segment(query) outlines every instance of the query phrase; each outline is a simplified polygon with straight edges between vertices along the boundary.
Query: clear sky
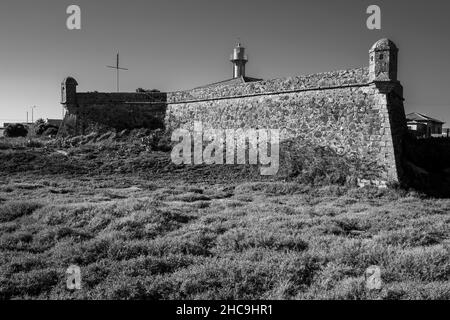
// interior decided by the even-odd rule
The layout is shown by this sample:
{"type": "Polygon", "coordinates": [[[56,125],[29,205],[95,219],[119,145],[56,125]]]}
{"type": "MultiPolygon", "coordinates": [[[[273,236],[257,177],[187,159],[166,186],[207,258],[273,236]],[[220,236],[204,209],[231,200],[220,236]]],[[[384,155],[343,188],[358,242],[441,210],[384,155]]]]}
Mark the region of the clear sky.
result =
{"type": "Polygon", "coordinates": [[[375,1],[355,0],[319,0],[311,1],[289,0],[133,0],[124,1],[112,0],[1,0],[0,8],[0,124],[5,121],[24,121],[31,106],[36,104],[35,117],[52,118],[61,117],[60,84],[64,77],[71,75],[79,81],[78,91],[115,91],[115,72],[105,66],[114,63],[116,51],[120,51],[123,66],[131,70],[121,74],[121,91],[134,91],[139,87],[169,91],[189,88],[226,79],[231,77],[231,65],[228,60],[238,36],[246,47],[250,60],[247,66],[247,75],[266,79],[315,73],[364,66],[368,65],[368,50],[375,41],[384,37],[391,38],[399,48],[399,78],[405,89],[405,107],[407,112],[419,111],[444,120],[450,127],[450,103],[448,96],[450,89],[450,18],[450,0],[413,1],[409,0],[379,0],[375,1]],[[82,31],[69,31],[66,27],[66,8],[72,4],[80,5],[82,12],[82,31]],[[372,4],[378,4],[382,10],[382,31],[368,30],[366,26],[366,8],[372,4]]]}

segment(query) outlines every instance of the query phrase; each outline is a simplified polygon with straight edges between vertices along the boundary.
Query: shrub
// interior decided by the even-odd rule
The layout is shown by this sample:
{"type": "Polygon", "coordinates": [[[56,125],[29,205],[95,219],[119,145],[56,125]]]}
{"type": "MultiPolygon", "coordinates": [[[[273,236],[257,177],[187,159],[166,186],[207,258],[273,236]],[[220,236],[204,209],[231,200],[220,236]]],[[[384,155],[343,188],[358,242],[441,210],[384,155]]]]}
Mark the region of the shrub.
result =
{"type": "Polygon", "coordinates": [[[47,126],[47,127],[43,133],[44,136],[56,136],[58,133],[59,129],[57,127],[53,126],[47,126]]]}
{"type": "Polygon", "coordinates": [[[35,131],[36,135],[53,136],[57,134],[59,129],[59,128],[55,126],[45,122],[44,120],[40,119],[35,124],[35,131]]]}
{"type": "Polygon", "coordinates": [[[35,121],[35,126],[38,127],[39,127],[46,124],[46,121],[43,119],[41,118],[35,121]]]}
{"type": "Polygon", "coordinates": [[[26,137],[28,134],[28,130],[24,125],[20,124],[11,124],[6,127],[4,132],[4,136],[9,137],[26,137]]]}

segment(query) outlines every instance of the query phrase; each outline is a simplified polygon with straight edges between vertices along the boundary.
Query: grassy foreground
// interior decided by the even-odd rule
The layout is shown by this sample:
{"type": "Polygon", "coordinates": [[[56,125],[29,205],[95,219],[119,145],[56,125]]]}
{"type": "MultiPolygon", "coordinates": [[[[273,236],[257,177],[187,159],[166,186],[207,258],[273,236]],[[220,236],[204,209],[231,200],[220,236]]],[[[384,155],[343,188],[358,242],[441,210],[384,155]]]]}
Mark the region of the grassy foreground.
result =
{"type": "MultiPolygon", "coordinates": [[[[361,189],[339,186],[312,187],[295,182],[274,181],[258,182],[235,181],[228,183],[188,179],[178,180],[116,172],[109,173],[57,174],[41,169],[34,171],[27,167],[18,172],[12,169],[12,155],[25,152],[4,147],[2,158],[11,160],[11,171],[0,175],[0,299],[28,298],[51,299],[380,299],[450,299],[450,200],[428,198],[412,191],[366,188],[361,189]],[[379,292],[368,292],[365,287],[364,272],[371,264],[382,267],[383,289],[379,292]],[[81,266],[82,290],[70,293],[66,288],[66,270],[72,263],[81,266]]],[[[95,155],[91,161],[100,161],[95,155]]]]}

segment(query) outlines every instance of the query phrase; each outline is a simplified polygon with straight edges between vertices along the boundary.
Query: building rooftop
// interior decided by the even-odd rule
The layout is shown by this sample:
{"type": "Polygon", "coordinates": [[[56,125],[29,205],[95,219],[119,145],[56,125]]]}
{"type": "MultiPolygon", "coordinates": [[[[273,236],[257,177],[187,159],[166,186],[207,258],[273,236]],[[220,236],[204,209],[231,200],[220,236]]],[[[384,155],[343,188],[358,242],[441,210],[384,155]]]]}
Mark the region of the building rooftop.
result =
{"type": "Polygon", "coordinates": [[[406,115],[407,122],[408,121],[427,122],[433,122],[441,124],[444,124],[445,122],[435,119],[421,113],[414,112],[406,115]]]}
{"type": "Polygon", "coordinates": [[[195,89],[207,88],[210,87],[221,86],[238,85],[247,83],[251,82],[262,81],[263,79],[254,78],[250,77],[242,76],[241,77],[229,79],[218,82],[213,83],[198,87],[194,88],[195,89]]]}

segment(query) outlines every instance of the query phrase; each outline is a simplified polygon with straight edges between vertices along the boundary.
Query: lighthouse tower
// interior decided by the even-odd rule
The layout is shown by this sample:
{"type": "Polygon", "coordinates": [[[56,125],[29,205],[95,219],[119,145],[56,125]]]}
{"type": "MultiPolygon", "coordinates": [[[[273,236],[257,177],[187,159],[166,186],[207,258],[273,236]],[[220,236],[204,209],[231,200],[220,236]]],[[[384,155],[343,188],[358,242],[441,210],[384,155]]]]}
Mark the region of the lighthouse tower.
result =
{"type": "Polygon", "coordinates": [[[233,65],[233,78],[236,78],[245,77],[245,66],[248,61],[248,59],[246,55],[245,54],[245,48],[241,46],[241,43],[238,43],[236,47],[235,47],[230,59],[233,65]]]}

